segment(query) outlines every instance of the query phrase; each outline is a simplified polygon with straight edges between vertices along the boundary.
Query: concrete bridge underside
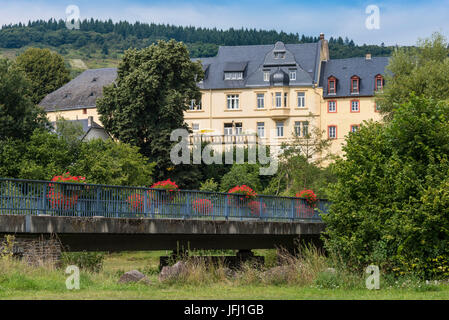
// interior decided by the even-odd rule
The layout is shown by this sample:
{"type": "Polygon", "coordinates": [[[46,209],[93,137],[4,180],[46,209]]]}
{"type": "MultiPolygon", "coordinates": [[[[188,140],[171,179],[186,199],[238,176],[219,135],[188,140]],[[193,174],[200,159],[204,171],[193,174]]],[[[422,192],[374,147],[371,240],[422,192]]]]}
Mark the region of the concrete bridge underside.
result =
{"type": "Polygon", "coordinates": [[[7,234],[15,234],[17,238],[51,237],[56,236],[69,251],[116,251],[206,249],[236,249],[240,250],[263,249],[282,247],[289,249],[297,248],[298,242],[312,242],[320,246],[319,234],[324,230],[324,222],[274,222],[255,220],[234,221],[165,219],[135,218],[76,217],[13,215],[0,215],[0,235],[7,234]]]}

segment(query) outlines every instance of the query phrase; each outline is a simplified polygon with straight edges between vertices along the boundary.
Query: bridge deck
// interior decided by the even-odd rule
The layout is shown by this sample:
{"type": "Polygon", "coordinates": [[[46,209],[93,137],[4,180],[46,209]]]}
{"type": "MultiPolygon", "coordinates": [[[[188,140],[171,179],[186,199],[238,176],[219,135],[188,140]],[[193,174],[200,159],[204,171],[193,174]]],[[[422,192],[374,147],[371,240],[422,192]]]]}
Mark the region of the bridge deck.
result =
{"type": "Polygon", "coordinates": [[[76,217],[36,216],[24,215],[0,215],[0,234],[15,234],[19,237],[34,237],[38,235],[50,236],[56,234],[63,244],[69,247],[73,251],[85,250],[100,251],[145,250],[175,250],[181,247],[193,249],[246,249],[273,248],[277,246],[292,247],[298,239],[318,238],[324,227],[324,223],[308,221],[282,222],[273,222],[247,219],[242,221],[225,221],[169,219],[132,218],[76,217]]]}

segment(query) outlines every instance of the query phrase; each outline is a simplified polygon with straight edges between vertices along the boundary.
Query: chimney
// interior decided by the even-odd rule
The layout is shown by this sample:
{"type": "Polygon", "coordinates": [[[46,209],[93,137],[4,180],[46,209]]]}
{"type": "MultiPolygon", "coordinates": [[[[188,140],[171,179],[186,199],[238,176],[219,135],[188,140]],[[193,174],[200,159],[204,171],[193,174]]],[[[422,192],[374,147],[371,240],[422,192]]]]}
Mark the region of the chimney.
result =
{"type": "Polygon", "coordinates": [[[371,60],[371,55],[372,54],[368,53],[366,55],[366,60],[371,60]]]}
{"type": "Polygon", "coordinates": [[[320,52],[320,61],[328,61],[329,59],[329,49],[328,42],[324,37],[324,33],[320,33],[320,41],[321,45],[320,52]]]}
{"type": "Polygon", "coordinates": [[[93,120],[93,116],[89,116],[88,119],[88,128],[92,127],[93,120]]]}

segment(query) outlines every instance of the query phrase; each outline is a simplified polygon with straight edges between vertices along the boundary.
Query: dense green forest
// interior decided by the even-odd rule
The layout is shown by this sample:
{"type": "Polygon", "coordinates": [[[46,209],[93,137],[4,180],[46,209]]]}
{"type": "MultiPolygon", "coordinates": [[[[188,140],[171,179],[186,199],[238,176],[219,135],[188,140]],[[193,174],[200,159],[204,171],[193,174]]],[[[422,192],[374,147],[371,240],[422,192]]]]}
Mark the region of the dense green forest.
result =
{"type": "MultiPolygon", "coordinates": [[[[121,53],[130,47],[141,48],[146,47],[160,39],[174,39],[186,43],[190,51],[191,57],[201,57],[214,56],[217,52],[219,45],[240,45],[273,44],[277,41],[282,41],[286,43],[308,43],[318,41],[318,37],[308,36],[291,33],[279,32],[274,30],[234,29],[222,30],[215,28],[199,28],[191,26],[177,26],[165,24],[130,23],[125,21],[115,23],[111,20],[105,21],[91,19],[80,21],[80,30],[68,30],[64,21],[51,19],[47,21],[39,20],[24,24],[4,25],[0,31],[0,48],[21,48],[27,46],[52,47],[57,48],[63,54],[72,49],[82,49],[92,53],[100,51],[106,56],[111,52],[121,53]]],[[[351,40],[342,37],[334,38],[330,37],[329,43],[331,58],[344,58],[360,56],[370,53],[374,56],[385,56],[391,54],[393,47],[370,45],[357,45],[351,40]]]]}

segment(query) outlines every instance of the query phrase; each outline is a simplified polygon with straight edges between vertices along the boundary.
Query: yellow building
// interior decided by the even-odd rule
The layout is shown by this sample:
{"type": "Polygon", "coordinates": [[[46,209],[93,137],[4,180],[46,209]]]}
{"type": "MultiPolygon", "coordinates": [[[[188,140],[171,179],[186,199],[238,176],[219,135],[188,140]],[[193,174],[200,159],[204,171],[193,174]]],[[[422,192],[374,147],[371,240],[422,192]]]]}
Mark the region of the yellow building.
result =
{"type": "MultiPolygon", "coordinates": [[[[195,134],[221,135],[228,136],[257,133],[259,139],[270,145],[277,145],[292,138],[294,134],[303,136],[314,128],[325,131],[328,137],[335,140],[332,145],[332,152],[339,153],[346,134],[357,127],[363,120],[380,118],[374,107],[374,91],[383,85],[382,76],[389,58],[371,58],[329,59],[328,44],[321,33],[319,42],[302,44],[286,44],[279,42],[273,45],[227,46],[220,46],[217,56],[200,59],[205,73],[205,79],[198,84],[202,94],[201,102],[191,101],[190,110],[185,112],[185,120],[195,134]]],[[[82,119],[92,116],[94,121],[99,122],[94,102],[102,93],[102,87],[114,81],[117,75],[115,69],[88,70],[61,88],[50,94],[41,102],[52,122],[59,115],[71,120],[82,119]]]]}

